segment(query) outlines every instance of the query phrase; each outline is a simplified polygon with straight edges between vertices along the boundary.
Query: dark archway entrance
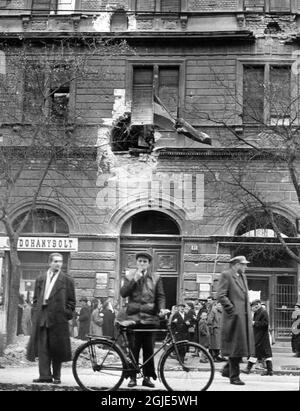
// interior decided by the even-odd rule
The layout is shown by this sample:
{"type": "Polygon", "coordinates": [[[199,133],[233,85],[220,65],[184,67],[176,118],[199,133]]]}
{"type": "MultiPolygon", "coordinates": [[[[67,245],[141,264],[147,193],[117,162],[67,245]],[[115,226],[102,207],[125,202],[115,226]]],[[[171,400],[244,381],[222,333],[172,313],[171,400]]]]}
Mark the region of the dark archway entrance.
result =
{"type": "Polygon", "coordinates": [[[166,307],[170,308],[177,303],[177,298],[179,290],[180,267],[181,249],[180,229],[176,221],[166,214],[159,211],[144,211],[134,215],[123,224],[121,232],[121,277],[125,275],[126,271],[135,267],[135,256],[138,251],[147,251],[153,256],[152,266],[152,270],[160,275],[163,281],[166,298],[166,307]]]}
{"type": "MultiPolygon", "coordinates": [[[[247,272],[248,287],[250,291],[260,292],[260,298],[266,306],[270,316],[270,327],[275,339],[290,340],[291,326],[291,316],[294,306],[297,301],[297,263],[285,252],[276,239],[276,236],[268,219],[263,213],[255,213],[245,218],[238,226],[235,233],[236,235],[249,239],[249,244],[241,243],[232,249],[232,255],[245,255],[250,262],[247,272]]],[[[294,225],[284,216],[274,213],[274,219],[281,232],[283,237],[290,238],[296,237],[296,231],[294,225]]],[[[293,251],[297,253],[296,247],[293,251]]]]}

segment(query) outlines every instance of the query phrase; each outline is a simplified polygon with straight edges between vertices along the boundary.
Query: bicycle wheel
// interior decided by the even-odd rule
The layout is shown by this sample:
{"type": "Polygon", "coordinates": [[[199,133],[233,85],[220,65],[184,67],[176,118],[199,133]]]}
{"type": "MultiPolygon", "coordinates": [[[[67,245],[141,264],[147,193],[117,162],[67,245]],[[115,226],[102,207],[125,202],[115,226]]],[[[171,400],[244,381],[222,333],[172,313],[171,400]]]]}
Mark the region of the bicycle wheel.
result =
{"type": "Polygon", "coordinates": [[[123,354],[117,345],[116,347],[111,340],[100,339],[92,340],[79,346],[75,352],[72,364],[72,369],[74,377],[78,385],[83,389],[87,391],[104,391],[117,390],[122,383],[124,378],[124,371],[126,368],[126,361],[123,354]]]}
{"type": "Polygon", "coordinates": [[[206,391],[212,382],[214,377],[214,364],[211,356],[202,346],[196,343],[186,341],[176,342],[177,352],[173,344],[162,356],[159,368],[161,379],[167,390],[174,391],[206,391]],[[184,361],[181,366],[179,361],[179,357],[184,358],[184,361]]]}

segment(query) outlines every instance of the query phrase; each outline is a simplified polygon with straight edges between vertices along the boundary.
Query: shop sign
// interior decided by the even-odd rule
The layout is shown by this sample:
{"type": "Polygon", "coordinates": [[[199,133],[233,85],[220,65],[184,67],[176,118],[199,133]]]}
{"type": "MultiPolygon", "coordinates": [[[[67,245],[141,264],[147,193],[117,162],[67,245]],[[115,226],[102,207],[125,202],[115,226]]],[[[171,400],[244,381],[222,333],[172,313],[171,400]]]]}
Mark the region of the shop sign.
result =
{"type": "MultiPolygon", "coordinates": [[[[78,238],[56,237],[20,237],[18,241],[18,251],[43,251],[47,252],[52,251],[78,251],[78,238]]],[[[0,249],[6,250],[10,249],[8,237],[0,237],[0,249]]]]}
{"type": "Polygon", "coordinates": [[[106,289],[108,284],[108,273],[96,273],[96,289],[106,289]]]}

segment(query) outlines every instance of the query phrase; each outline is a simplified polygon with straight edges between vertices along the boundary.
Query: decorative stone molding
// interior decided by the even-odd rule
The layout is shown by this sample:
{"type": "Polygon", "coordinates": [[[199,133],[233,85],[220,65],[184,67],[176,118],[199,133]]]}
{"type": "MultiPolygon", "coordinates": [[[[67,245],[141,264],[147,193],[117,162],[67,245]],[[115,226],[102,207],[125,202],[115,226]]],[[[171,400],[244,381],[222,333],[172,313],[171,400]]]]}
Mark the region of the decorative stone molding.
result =
{"type": "Polygon", "coordinates": [[[164,29],[167,30],[177,30],[178,26],[178,21],[177,19],[173,19],[169,18],[170,19],[162,19],[162,24],[164,29]]]}
{"type": "Polygon", "coordinates": [[[184,257],[184,261],[187,262],[216,262],[214,261],[225,263],[223,262],[228,262],[230,259],[231,258],[229,254],[220,255],[210,254],[202,255],[204,254],[185,254],[184,257]]]}
{"type": "Polygon", "coordinates": [[[80,23],[81,17],[79,16],[73,16],[72,18],[73,22],[73,26],[75,31],[78,31],[80,23]]]}
{"type": "Polygon", "coordinates": [[[91,260],[115,260],[116,258],[116,254],[112,252],[113,253],[105,252],[107,253],[99,252],[77,252],[72,255],[72,260],[78,259],[91,260]]]}
{"type": "Polygon", "coordinates": [[[31,21],[31,30],[34,31],[43,31],[47,30],[48,26],[48,19],[35,19],[31,21]]]}
{"type": "Polygon", "coordinates": [[[188,21],[188,16],[186,15],[181,15],[180,18],[181,27],[184,31],[187,27],[188,21]]]}
{"type": "Polygon", "coordinates": [[[238,14],[236,15],[238,26],[241,28],[245,27],[245,15],[243,14],[238,14]]]}
{"type": "Polygon", "coordinates": [[[30,16],[26,16],[22,17],[22,22],[23,30],[26,31],[28,29],[30,21],[30,16]]]}

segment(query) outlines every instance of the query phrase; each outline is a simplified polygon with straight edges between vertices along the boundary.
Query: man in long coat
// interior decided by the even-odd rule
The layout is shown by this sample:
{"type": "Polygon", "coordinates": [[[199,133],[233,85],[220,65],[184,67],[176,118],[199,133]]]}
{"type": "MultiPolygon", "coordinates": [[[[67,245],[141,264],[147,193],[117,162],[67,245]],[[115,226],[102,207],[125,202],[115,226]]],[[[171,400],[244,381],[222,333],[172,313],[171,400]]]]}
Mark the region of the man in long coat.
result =
{"type": "Polygon", "coordinates": [[[252,321],[247,282],[245,272],[248,262],[244,256],[238,256],[230,259],[230,269],[222,273],[218,285],[218,301],[222,304],[223,308],[221,332],[221,350],[222,356],[228,356],[229,360],[223,369],[222,376],[230,378],[230,383],[236,385],[244,385],[245,383],[240,380],[240,364],[242,357],[248,357],[253,356],[255,351],[254,344],[252,321]]]}
{"type": "MultiPolygon", "coordinates": [[[[190,326],[191,322],[191,318],[189,314],[185,311],[185,305],[183,304],[178,304],[178,312],[175,313],[172,319],[171,326],[173,330],[175,337],[176,341],[188,340],[189,338],[189,334],[188,330],[190,326]]],[[[182,346],[179,350],[179,354],[181,358],[181,361],[184,362],[185,355],[186,353],[186,349],[182,346]]]]}
{"type": "Polygon", "coordinates": [[[39,378],[32,381],[36,383],[52,382],[58,384],[60,383],[62,362],[66,362],[71,360],[71,348],[69,332],[69,325],[68,321],[72,319],[75,306],[75,294],[74,283],[71,277],[61,272],[63,261],[62,255],[58,253],[52,253],[49,257],[49,262],[50,268],[46,273],[38,277],[35,284],[32,311],[32,322],[33,320],[32,332],[27,349],[27,359],[33,362],[37,356],[39,360],[39,378]]]}
{"type": "Polygon", "coordinates": [[[253,320],[253,325],[255,345],[255,358],[249,357],[247,367],[244,372],[248,374],[250,373],[253,366],[257,360],[261,361],[262,359],[266,361],[267,370],[260,375],[268,375],[272,376],[273,374],[272,351],[270,342],[269,329],[269,317],[267,311],[263,308],[260,300],[254,300],[251,304],[252,309],[254,313],[253,320]]]}

